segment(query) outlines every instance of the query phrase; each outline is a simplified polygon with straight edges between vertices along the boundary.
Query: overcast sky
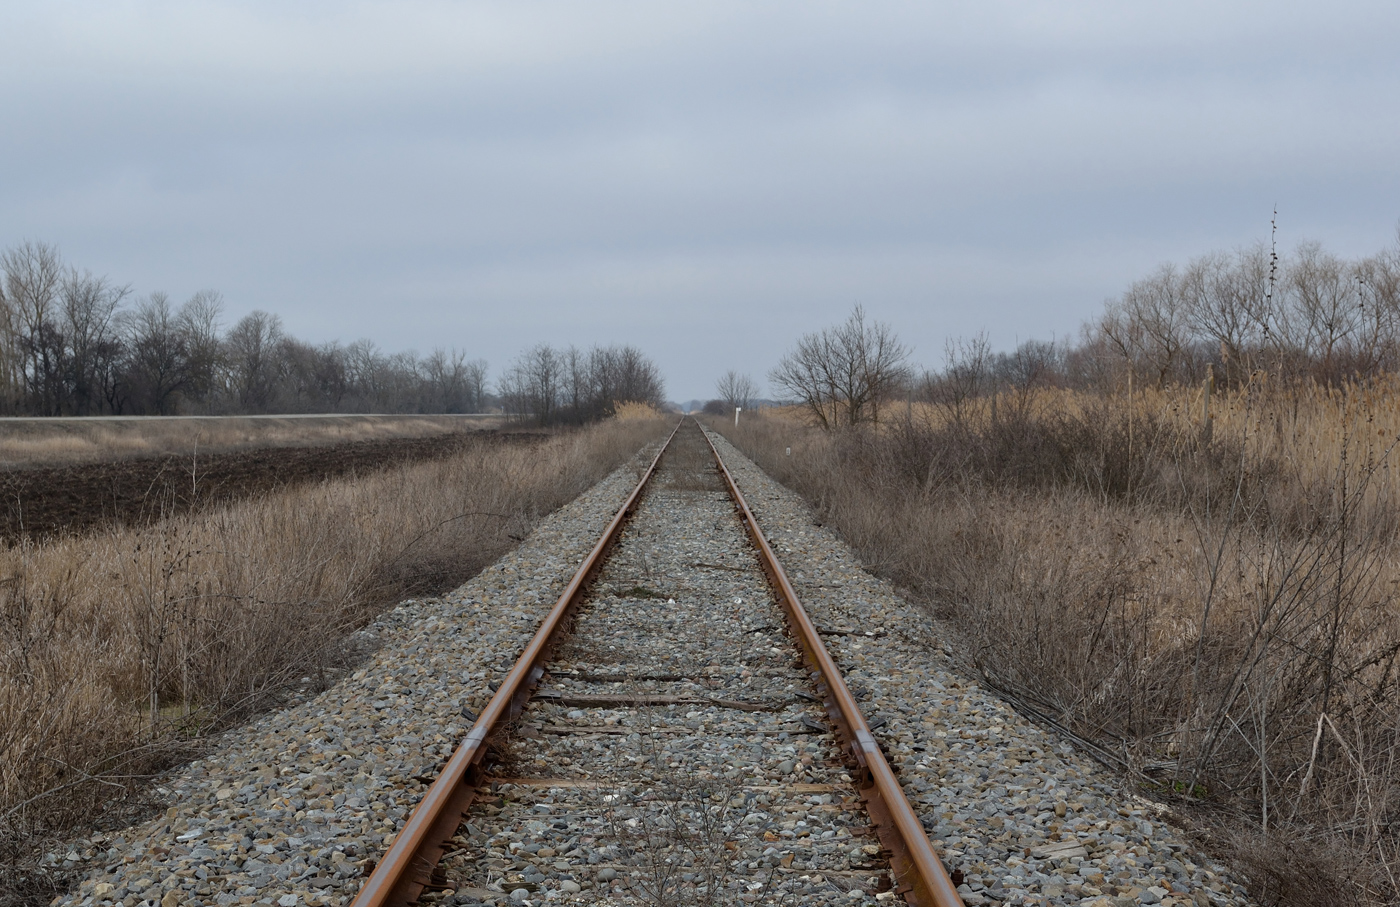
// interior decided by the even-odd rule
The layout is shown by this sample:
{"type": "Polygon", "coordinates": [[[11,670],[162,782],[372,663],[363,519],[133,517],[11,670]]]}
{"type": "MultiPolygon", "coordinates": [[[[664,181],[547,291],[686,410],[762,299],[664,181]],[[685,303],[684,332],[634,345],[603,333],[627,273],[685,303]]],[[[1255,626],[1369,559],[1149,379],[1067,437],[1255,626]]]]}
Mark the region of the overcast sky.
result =
{"type": "Polygon", "coordinates": [[[986,330],[997,346],[1067,334],[1155,264],[1266,240],[1275,204],[1284,248],[1312,238],[1345,255],[1366,255],[1396,243],[1400,198],[1400,2],[1368,2],[850,2],[403,2],[381,3],[5,2],[0,12],[0,248],[28,238],[58,244],[67,261],[179,300],[206,286],[224,293],[229,321],[258,308],[281,314],[290,333],[315,342],[369,337],[389,351],[454,347],[490,361],[494,374],[531,343],[634,343],[660,362],[672,399],[711,396],[716,375],[732,367],[761,380],[799,334],[842,320],[856,302],[897,329],[924,365],[940,364],[945,337],[986,330]]]}

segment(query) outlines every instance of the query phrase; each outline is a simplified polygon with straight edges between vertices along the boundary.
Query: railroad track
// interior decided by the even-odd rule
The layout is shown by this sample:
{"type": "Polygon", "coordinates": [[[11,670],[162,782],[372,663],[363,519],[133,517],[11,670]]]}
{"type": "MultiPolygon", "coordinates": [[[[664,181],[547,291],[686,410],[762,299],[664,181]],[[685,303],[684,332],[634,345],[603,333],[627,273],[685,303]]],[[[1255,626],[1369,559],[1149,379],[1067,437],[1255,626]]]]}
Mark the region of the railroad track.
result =
{"type": "Polygon", "coordinates": [[[718,454],[695,422],[685,420],[676,429],[479,716],[466,736],[359,892],[355,905],[406,904],[450,897],[455,905],[490,901],[631,904],[910,904],[943,907],[962,904],[851,693],[718,454]]]}

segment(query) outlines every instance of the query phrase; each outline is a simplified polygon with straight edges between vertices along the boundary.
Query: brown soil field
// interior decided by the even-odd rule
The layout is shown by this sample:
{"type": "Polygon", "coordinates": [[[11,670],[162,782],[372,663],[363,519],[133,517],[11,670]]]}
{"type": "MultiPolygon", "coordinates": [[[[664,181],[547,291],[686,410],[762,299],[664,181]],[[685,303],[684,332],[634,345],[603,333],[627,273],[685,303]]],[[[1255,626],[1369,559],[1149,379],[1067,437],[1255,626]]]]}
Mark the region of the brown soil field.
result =
{"type": "Polygon", "coordinates": [[[426,437],[395,438],[301,447],[277,447],[193,455],[171,455],[97,463],[0,471],[0,539],[11,545],[25,537],[36,539],[67,533],[80,534],[115,525],[139,526],[207,505],[226,502],[306,482],[373,472],[401,463],[441,458],[472,444],[532,444],[546,436],[539,432],[479,430],[426,437]]]}

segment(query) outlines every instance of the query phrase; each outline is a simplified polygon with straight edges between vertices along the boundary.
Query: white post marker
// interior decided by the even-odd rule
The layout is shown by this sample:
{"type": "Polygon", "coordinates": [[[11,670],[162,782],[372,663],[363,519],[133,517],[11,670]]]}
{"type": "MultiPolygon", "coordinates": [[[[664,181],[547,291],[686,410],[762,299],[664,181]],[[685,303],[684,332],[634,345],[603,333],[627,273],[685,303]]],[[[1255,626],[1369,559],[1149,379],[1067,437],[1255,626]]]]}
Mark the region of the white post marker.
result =
{"type": "Polygon", "coordinates": [[[735,407],[735,427],[737,428],[739,421],[739,415],[742,410],[742,407],[735,407]]]}

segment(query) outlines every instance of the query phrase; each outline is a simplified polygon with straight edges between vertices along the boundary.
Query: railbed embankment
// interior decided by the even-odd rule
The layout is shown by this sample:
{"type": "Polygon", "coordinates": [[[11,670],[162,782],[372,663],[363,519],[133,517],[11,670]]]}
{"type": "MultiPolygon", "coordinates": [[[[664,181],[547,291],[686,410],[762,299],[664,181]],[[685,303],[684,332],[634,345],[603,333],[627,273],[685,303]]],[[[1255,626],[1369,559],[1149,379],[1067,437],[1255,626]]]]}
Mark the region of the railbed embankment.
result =
{"type": "MultiPolygon", "coordinates": [[[[379,649],[361,670],[315,699],[228,735],[226,747],[173,773],[163,786],[170,805],[159,819],[138,828],[77,842],[75,852],[94,872],[65,903],[345,904],[357,888],[365,870],[393,837],[434,772],[463,735],[634,481],[635,466],[622,469],[541,524],[519,548],[448,596],[407,604],[372,627],[379,649]]],[[[716,443],[832,651],[968,904],[1118,906],[1131,903],[1231,907],[1250,904],[1240,884],[1223,868],[1198,855],[1182,835],[1100,768],[956,671],[926,615],[867,572],[833,533],[817,525],[809,508],[718,437],[716,443]]],[[[639,558],[631,572],[657,569],[656,559],[639,558]]]]}

